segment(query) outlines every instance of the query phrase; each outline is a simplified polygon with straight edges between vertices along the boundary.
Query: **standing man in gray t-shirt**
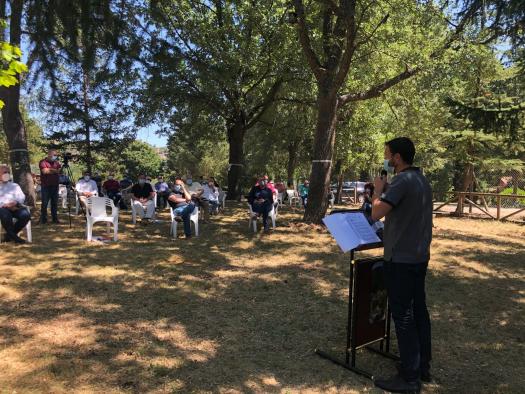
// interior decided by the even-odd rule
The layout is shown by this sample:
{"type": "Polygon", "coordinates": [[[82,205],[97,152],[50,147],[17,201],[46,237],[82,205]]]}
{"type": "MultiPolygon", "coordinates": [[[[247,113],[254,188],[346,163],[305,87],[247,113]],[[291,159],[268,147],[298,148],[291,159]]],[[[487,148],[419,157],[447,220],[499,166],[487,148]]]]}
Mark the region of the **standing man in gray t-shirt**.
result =
{"type": "Polygon", "coordinates": [[[372,220],[378,220],[385,217],[384,237],[385,275],[390,307],[395,325],[401,362],[398,366],[398,375],[388,379],[375,379],[375,385],[385,390],[395,392],[420,392],[421,380],[430,382],[431,338],[430,320],[425,299],[425,277],[430,256],[430,245],[432,237],[432,213],[433,209],[432,192],[429,183],[417,167],[412,166],[415,154],[414,144],[409,138],[401,137],[385,143],[385,167],[393,167],[395,175],[389,185],[383,177],[376,178],[374,194],[372,200],[372,220]]]}

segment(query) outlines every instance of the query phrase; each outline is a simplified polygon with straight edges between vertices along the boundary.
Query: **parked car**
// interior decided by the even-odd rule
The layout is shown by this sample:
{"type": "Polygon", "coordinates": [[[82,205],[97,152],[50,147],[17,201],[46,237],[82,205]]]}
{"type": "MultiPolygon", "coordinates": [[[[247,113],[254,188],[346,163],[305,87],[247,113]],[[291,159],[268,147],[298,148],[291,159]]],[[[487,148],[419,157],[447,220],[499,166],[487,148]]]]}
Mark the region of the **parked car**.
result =
{"type": "MultiPolygon", "coordinates": [[[[357,188],[357,202],[361,204],[364,200],[364,189],[367,182],[357,181],[358,182],[352,181],[343,181],[342,191],[343,195],[347,195],[349,197],[353,197],[355,193],[355,189],[357,188]]],[[[337,191],[338,184],[336,183],[331,185],[331,189],[335,194],[337,191]]]]}

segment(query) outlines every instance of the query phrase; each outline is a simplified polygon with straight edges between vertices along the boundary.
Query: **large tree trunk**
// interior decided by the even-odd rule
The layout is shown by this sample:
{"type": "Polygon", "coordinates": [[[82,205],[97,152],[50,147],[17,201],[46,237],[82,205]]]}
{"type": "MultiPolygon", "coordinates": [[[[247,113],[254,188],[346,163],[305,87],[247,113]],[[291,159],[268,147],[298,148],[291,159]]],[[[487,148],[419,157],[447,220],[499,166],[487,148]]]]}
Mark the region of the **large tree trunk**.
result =
{"type": "MultiPolygon", "coordinates": [[[[26,130],[20,110],[20,77],[17,76],[19,83],[8,88],[4,87],[0,89],[0,96],[6,105],[2,110],[2,116],[3,124],[10,152],[9,156],[15,182],[19,184],[26,196],[26,204],[30,206],[35,206],[35,190],[31,172],[26,130]]],[[[12,0],[11,5],[10,30],[10,44],[20,47],[21,27],[23,4],[23,0],[12,0]]],[[[5,9],[2,11],[5,16],[5,9]]]]}
{"type": "MultiPolygon", "coordinates": [[[[465,192],[469,190],[474,180],[474,166],[470,163],[466,165],[466,166],[463,173],[462,182],[460,191],[465,192]]],[[[458,204],[456,209],[456,213],[462,214],[464,197],[460,197],[458,201],[458,204]]]]}
{"type": "Polygon", "coordinates": [[[228,129],[229,157],[228,186],[227,200],[235,200],[239,199],[241,192],[241,186],[240,182],[244,169],[244,152],[243,148],[244,138],[246,132],[244,122],[238,122],[228,129]]]}
{"type": "Polygon", "coordinates": [[[298,154],[298,150],[299,144],[295,142],[291,142],[288,146],[288,151],[287,174],[287,185],[293,185],[294,181],[295,169],[297,165],[298,154]]]}
{"type": "Polygon", "coordinates": [[[340,158],[336,163],[335,168],[335,172],[337,175],[337,189],[335,199],[336,203],[340,204],[341,202],[343,183],[343,176],[344,172],[343,171],[342,161],[340,158]]]}
{"type": "Polygon", "coordinates": [[[308,198],[308,203],[305,211],[304,220],[311,223],[320,223],[328,208],[328,201],[327,197],[329,188],[332,165],[331,162],[334,148],[338,101],[336,93],[330,89],[324,88],[319,91],[317,102],[318,113],[317,118],[316,132],[314,140],[314,148],[310,179],[310,190],[308,198]]]}

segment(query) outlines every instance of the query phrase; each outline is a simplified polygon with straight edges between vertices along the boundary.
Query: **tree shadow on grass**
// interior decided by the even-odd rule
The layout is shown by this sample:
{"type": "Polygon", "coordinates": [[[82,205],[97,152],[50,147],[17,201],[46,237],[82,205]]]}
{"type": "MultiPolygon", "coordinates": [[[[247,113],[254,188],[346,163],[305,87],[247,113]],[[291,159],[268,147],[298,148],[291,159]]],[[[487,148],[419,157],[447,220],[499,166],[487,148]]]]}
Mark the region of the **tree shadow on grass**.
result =
{"type": "MultiPolygon", "coordinates": [[[[202,236],[188,241],[167,239],[167,226],[124,228],[120,243],[96,246],[73,238],[54,240],[59,234],[35,232],[43,244],[8,250],[9,260],[3,267],[8,279],[7,285],[17,290],[19,296],[0,300],[1,332],[6,344],[5,352],[17,350],[34,369],[17,375],[17,382],[9,382],[11,390],[35,387],[37,391],[85,387],[95,391],[121,390],[134,392],[169,391],[197,392],[234,390],[242,392],[317,391],[369,391],[372,383],[313,355],[315,347],[341,354],[345,343],[348,261],[324,234],[278,230],[269,237],[250,237],[247,226],[237,229],[231,220],[227,224],[203,226],[202,236]],[[16,277],[14,270],[26,270],[36,265],[39,272],[16,277]]],[[[519,279],[497,278],[457,277],[453,269],[435,271],[431,267],[428,280],[429,305],[433,316],[435,367],[439,392],[477,392],[516,391],[524,368],[513,361],[523,347],[521,304],[513,288],[524,288],[519,279]]],[[[393,372],[392,363],[362,351],[359,356],[362,366],[378,373],[393,372]]],[[[517,262],[511,255],[496,265],[513,268],[517,262]]],[[[491,268],[497,253],[480,256],[491,268]]],[[[76,228],[70,235],[82,239],[82,229],[76,228]]],[[[476,258],[472,251],[459,252],[467,259],[476,258]]]]}

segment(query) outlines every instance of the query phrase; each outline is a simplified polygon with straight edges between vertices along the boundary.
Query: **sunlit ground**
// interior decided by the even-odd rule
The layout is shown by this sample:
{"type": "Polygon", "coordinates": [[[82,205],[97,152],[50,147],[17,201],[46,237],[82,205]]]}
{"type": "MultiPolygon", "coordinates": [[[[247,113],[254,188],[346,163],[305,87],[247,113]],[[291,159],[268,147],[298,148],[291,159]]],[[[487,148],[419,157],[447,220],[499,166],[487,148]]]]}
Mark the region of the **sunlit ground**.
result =
{"type": "MultiPolygon", "coordinates": [[[[21,246],[0,245],[0,392],[147,392],[350,393],[377,392],[369,381],[316,356],[312,351],[318,347],[338,353],[344,349],[347,293],[348,255],[342,255],[327,233],[318,228],[298,225],[299,213],[284,209],[278,218],[278,229],[268,236],[254,234],[248,229],[247,212],[237,204],[208,224],[201,224],[201,236],[188,241],[168,238],[168,212],[161,214],[162,223],[132,226],[129,213],[122,212],[118,243],[85,242],[84,221],[75,217],[72,230],[63,214],[61,226],[33,226],[34,244],[21,246]]],[[[470,393],[523,392],[525,341],[525,227],[519,224],[465,219],[437,218],[435,222],[433,253],[428,279],[428,301],[433,323],[434,383],[425,387],[423,392],[470,393]]],[[[381,375],[395,372],[393,363],[363,350],[358,357],[361,366],[381,375]]],[[[97,226],[95,236],[104,234],[103,225],[97,226]]]]}

